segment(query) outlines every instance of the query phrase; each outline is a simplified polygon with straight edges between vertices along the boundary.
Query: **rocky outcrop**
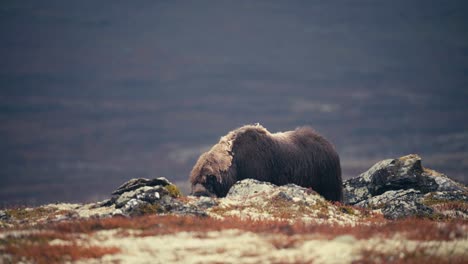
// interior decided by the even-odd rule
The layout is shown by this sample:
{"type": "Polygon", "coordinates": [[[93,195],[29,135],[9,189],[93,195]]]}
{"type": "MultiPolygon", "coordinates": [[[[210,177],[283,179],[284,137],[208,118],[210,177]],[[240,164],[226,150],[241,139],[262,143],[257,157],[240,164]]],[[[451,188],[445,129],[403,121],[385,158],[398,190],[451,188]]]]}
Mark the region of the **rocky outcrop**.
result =
{"type": "Polygon", "coordinates": [[[177,187],[165,178],[148,179],[140,178],[136,179],[132,179],[123,184],[114,191],[111,198],[100,202],[85,204],[72,204],[64,203],[50,204],[33,208],[20,208],[0,210],[0,227],[27,222],[34,224],[83,218],[102,218],[116,216],[122,216],[126,217],[150,214],[167,214],[188,215],[207,216],[205,210],[208,206],[201,201],[189,203],[181,198],[182,194],[177,187]]]}
{"type": "Polygon", "coordinates": [[[114,191],[111,193],[114,195],[120,195],[124,193],[128,192],[144,187],[148,187],[159,186],[163,187],[168,186],[173,184],[165,178],[164,177],[160,177],[158,178],[152,179],[138,178],[132,179],[126,182],[120,186],[114,191]]]}
{"type": "Polygon", "coordinates": [[[344,210],[341,205],[335,205],[326,201],[323,197],[312,190],[292,184],[281,186],[277,186],[273,184],[252,179],[246,179],[235,184],[225,198],[195,197],[191,196],[180,199],[178,194],[170,193],[167,189],[173,184],[162,178],[159,178],[161,185],[149,186],[144,183],[153,184],[154,180],[133,179],[119,187],[114,193],[117,194],[104,206],[112,206],[116,208],[111,215],[135,216],[150,213],[163,214],[194,215],[222,218],[235,216],[244,219],[253,219],[264,220],[279,219],[289,221],[295,221],[299,220],[318,223],[331,222],[339,224],[351,224],[359,220],[362,216],[359,210],[344,210]],[[138,188],[131,187],[136,183],[138,184],[138,188]],[[118,190],[125,188],[124,192],[118,190]]]}
{"type": "Polygon", "coordinates": [[[193,215],[207,217],[223,218],[232,216],[244,219],[299,221],[303,222],[345,224],[354,225],[360,221],[368,219],[376,214],[382,214],[389,219],[417,216],[436,218],[459,218],[468,219],[468,187],[454,181],[442,174],[423,167],[419,155],[410,155],[399,158],[380,161],[358,177],[344,181],[344,204],[328,202],[313,190],[292,184],[280,186],[251,179],[242,180],[233,185],[225,198],[194,197],[183,197],[177,187],[165,178],[145,179],[141,178],[129,180],[116,189],[110,199],[96,203],[84,204],[52,204],[34,208],[24,208],[0,210],[0,227],[14,223],[59,221],[78,218],[123,216],[127,217],[153,214],[193,215]]]}
{"type": "MultiPolygon", "coordinates": [[[[468,203],[468,191],[467,187],[450,179],[446,176],[433,170],[425,168],[422,165],[420,156],[412,154],[395,159],[389,159],[378,162],[367,171],[355,178],[350,179],[344,182],[344,202],[347,204],[381,211],[386,218],[395,219],[410,216],[420,216],[439,217],[446,216],[445,212],[438,207],[433,205],[444,203],[454,203],[458,202],[464,204],[468,203]]],[[[467,214],[466,205],[459,208],[462,214],[467,214]]]]}
{"type": "Polygon", "coordinates": [[[196,205],[183,202],[179,199],[182,195],[176,186],[170,182],[166,178],[160,177],[162,178],[150,179],[152,180],[142,178],[136,179],[132,179],[122,185],[111,194],[115,194],[110,201],[104,204],[104,206],[115,206],[116,209],[111,213],[114,215],[135,216],[153,213],[158,214],[164,214],[169,213],[174,214],[185,215],[189,214],[193,215],[206,216],[206,213],[196,205]]]}
{"type": "Polygon", "coordinates": [[[334,204],[327,201],[315,191],[292,184],[281,186],[277,186],[273,184],[252,179],[246,179],[235,184],[225,198],[193,197],[195,196],[182,197],[176,186],[163,177],[155,179],[133,179],[121,185],[110,199],[96,203],[86,204],[52,204],[35,208],[24,208],[16,210],[0,211],[1,222],[18,223],[25,221],[40,223],[54,221],[58,221],[81,218],[122,216],[126,217],[150,214],[165,214],[207,216],[218,218],[237,217],[244,219],[298,221],[321,223],[353,224],[369,216],[368,212],[354,209],[338,204],[334,204]]]}
{"type": "Polygon", "coordinates": [[[312,222],[317,223],[332,223],[341,225],[346,224],[354,224],[367,216],[366,214],[358,210],[354,210],[344,206],[327,201],[315,191],[292,184],[282,186],[278,186],[271,183],[258,181],[253,179],[245,179],[233,185],[225,198],[218,199],[219,204],[207,210],[208,215],[219,218],[234,216],[243,219],[269,220],[276,219],[276,220],[312,222]]]}

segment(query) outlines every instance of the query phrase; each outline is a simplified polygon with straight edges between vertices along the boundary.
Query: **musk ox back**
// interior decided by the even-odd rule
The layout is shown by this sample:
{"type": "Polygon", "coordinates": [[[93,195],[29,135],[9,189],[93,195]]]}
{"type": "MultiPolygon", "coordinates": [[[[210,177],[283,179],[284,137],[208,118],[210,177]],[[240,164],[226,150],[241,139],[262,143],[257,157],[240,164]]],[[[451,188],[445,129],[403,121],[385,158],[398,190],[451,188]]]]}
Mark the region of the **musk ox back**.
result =
{"type": "Polygon", "coordinates": [[[190,177],[192,188],[192,194],[198,196],[211,196],[224,197],[234,183],[246,178],[251,178],[272,183],[278,185],[283,185],[291,183],[304,187],[310,187],[328,200],[337,201],[342,201],[342,183],[340,162],[339,157],[334,148],[326,139],[316,133],[313,129],[306,127],[299,128],[293,131],[274,133],[270,133],[263,127],[259,125],[247,125],[230,132],[208,151],[201,155],[191,172],[190,177]]]}

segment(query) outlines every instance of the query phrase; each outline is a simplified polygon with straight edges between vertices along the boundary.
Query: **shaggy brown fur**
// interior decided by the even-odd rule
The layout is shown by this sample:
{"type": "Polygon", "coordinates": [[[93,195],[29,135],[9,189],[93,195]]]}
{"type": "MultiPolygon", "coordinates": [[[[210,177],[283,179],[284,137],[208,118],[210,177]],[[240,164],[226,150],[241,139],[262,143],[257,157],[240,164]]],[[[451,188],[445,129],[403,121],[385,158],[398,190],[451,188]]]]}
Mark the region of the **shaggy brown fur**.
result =
{"type": "Polygon", "coordinates": [[[199,196],[211,196],[224,197],[234,183],[246,178],[251,178],[272,183],[278,185],[283,185],[291,183],[304,187],[310,187],[328,200],[337,201],[342,201],[342,183],[340,162],[339,157],[334,148],[326,139],[316,133],[313,129],[306,127],[299,128],[293,131],[281,132],[272,134],[260,125],[247,125],[230,132],[208,151],[201,155],[191,172],[190,179],[192,186],[192,194],[199,196]]]}

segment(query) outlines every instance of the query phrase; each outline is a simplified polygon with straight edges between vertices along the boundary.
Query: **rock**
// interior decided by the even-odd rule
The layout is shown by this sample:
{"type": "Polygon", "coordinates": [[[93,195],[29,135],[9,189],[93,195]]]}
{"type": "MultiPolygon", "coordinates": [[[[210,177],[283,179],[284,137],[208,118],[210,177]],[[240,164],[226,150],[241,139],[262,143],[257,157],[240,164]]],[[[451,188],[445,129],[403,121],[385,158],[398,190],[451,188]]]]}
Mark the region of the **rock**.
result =
{"type": "Polygon", "coordinates": [[[425,201],[431,203],[435,203],[449,201],[459,201],[468,202],[468,192],[464,192],[459,190],[451,192],[445,191],[443,191],[433,192],[425,194],[424,197],[425,201]]]}
{"type": "Polygon", "coordinates": [[[113,216],[124,216],[124,214],[122,210],[123,209],[117,209],[110,214],[113,216]]]}
{"type": "Polygon", "coordinates": [[[206,212],[206,208],[205,208],[199,204],[192,204],[190,203],[186,204],[179,202],[171,207],[171,214],[182,215],[192,215],[204,217],[209,216],[206,212]]]}
{"type": "Polygon", "coordinates": [[[344,203],[381,211],[386,218],[395,219],[410,216],[429,216],[433,214],[435,210],[427,202],[428,197],[424,194],[432,193],[432,197],[445,201],[465,199],[466,202],[468,190],[463,184],[458,183],[444,175],[432,170],[423,167],[421,163],[421,158],[417,155],[412,154],[395,159],[389,159],[378,162],[367,171],[355,178],[350,179],[344,182],[344,203]]]}
{"type": "Polygon", "coordinates": [[[125,192],[115,199],[115,205],[117,209],[125,205],[129,200],[136,199],[147,202],[152,204],[161,199],[161,197],[169,195],[169,191],[164,187],[160,186],[148,187],[150,186],[145,186],[138,189],[131,191],[125,192]]]}
{"type": "Polygon", "coordinates": [[[7,211],[1,210],[0,211],[0,221],[5,221],[9,219],[9,215],[5,212],[7,211]]]}
{"type": "Polygon", "coordinates": [[[196,199],[196,202],[193,203],[194,206],[201,209],[207,209],[212,207],[218,205],[218,203],[215,198],[207,197],[203,197],[203,196],[196,199]]]}
{"type": "Polygon", "coordinates": [[[121,185],[117,190],[113,192],[114,196],[110,201],[101,203],[107,205],[114,204],[116,208],[122,208],[121,212],[125,215],[138,215],[148,213],[170,213],[175,208],[181,207],[181,203],[173,199],[180,196],[180,192],[177,187],[165,178],[161,177],[156,179],[146,179],[140,178],[136,179],[132,179],[121,185]]]}
{"type": "Polygon", "coordinates": [[[467,189],[466,186],[451,179],[445,175],[436,171],[425,168],[423,172],[423,177],[428,177],[434,179],[435,183],[436,183],[437,187],[436,191],[443,192],[455,192],[459,191],[463,192],[464,190],[466,193],[467,189]]]}
{"type": "Polygon", "coordinates": [[[117,209],[113,211],[112,215],[134,216],[146,214],[169,214],[206,216],[205,209],[212,206],[217,203],[210,201],[205,201],[201,200],[196,203],[189,203],[183,202],[177,199],[181,194],[177,187],[164,178],[150,179],[139,179],[133,179],[126,182],[113,192],[114,196],[107,204],[112,203],[117,209]]]}
{"type": "Polygon", "coordinates": [[[179,189],[165,178],[149,179],[132,179],[121,185],[110,199],[95,203],[83,204],[53,204],[35,208],[28,208],[14,211],[8,210],[0,210],[0,224],[15,223],[19,221],[32,221],[36,223],[94,217],[129,216],[136,216],[148,214],[163,214],[209,216],[217,218],[234,217],[262,220],[301,221],[309,223],[329,223],[354,225],[360,221],[373,216],[375,213],[382,214],[389,219],[396,219],[411,216],[426,216],[437,219],[456,218],[468,219],[468,187],[454,181],[442,174],[423,167],[419,155],[409,155],[396,159],[389,159],[378,162],[367,171],[357,177],[344,182],[344,205],[327,201],[315,191],[292,184],[281,186],[252,179],[245,179],[233,185],[225,198],[195,197],[181,197],[179,189]],[[53,217],[47,216],[53,213],[53,217]]]}
{"type": "Polygon", "coordinates": [[[383,193],[390,190],[414,189],[426,193],[436,191],[456,191],[454,190],[466,191],[466,187],[461,184],[454,181],[442,174],[429,169],[423,168],[421,164],[421,158],[417,155],[412,154],[395,159],[389,159],[378,162],[367,171],[355,178],[350,179],[344,182],[344,202],[347,204],[356,204],[369,198],[383,193]]]}
{"type": "Polygon", "coordinates": [[[405,190],[388,191],[380,195],[371,198],[356,204],[358,206],[371,209],[380,209],[385,218],[392,219],[397,219],[406,217],[411,216],[429,216],[433,214],[433,209],[423,204],[422,201],[423,196],[422,196],[421,192],[413,189],[405,190]]]}
{"type": "Polygon", "coordinates": [[[124,206],[131,200],[137,198],[138,195],[144,195],[145,192],[153,192],[153,187],[145,186],[134,190],[128,191],[123,193],[118,197],[116,199],[115,204],[116,208],[120,208],[124,206]]]}
{"type": "Polygon", "coordinates": [[[139,178],[132,179],[126,182],[120,186],[116,190],[111,193],[114,195],[119,195],[123,193],[127,192],[146,186],[166,186],[172,184],[172,183],[165,178],[163,177],[153,179],[139,178]]]}
{"type": "Polygon", "coordinates": [[[271,183],[267,182],[263,182],[253,179],[246,179],[241,181],[240,181],[233,185],[226,196],[227,198],[244,197],[250,197],[258,193],[267,192],[272,192],[277,186],[271,183]]]}
{"type": "Polygon", "coordinates": [[[425,194],[423,198],[422,203],[434,209],[435,213],[435,218],[447,218],[468,219],[468,192],[458,191],[448,192],[450,191],[444,191],[440,192],[433,192],[425,194]]]}
{"type": "Polygon", "coordinates": [[[121,210],[123,215],[130,216],[135,216],[142,215],[150,213],[156,213],[158,208],[157,206],[151,206],[151,204],[137,199],[131,199],[121,208],[119,209],[121,210]]]}
{"type": "Polygon", "coordinates": [[[95,207],[97,208],[98,207],[104,207],[113,205],[115,203],[115,199],[110,198],[112,199],[108,199],[95,203],[95,207]]]}
{"type": "Polygon", "coordinates": [[[264,182],[253,179],[246,179],[236,183],[230,190],[225,198],[232,199],[255,199],[260,196],[262,200],[266,197],[272,198],[274,197],[279,198],[284,200],[295,201],[308,201],[306,200],[314,201],[318,200],[325,201],[325,199],[313,190],[295,185],[296,184],[291,184],[280,186],[278,186],[268,182],[264,182]]]}
{"type": "Polygon", "coordinates": [[[218,199],[218,204],[207,209],[208,215],[218,218],[230,217],[232,216],[257,220],[272,220],[299,221],[320,223],[329,222],[339,224],[354,224],[359,219],[360,213],[358,210],[348,213],[339,206],[327,201],[321,196],[310,189],[305,188],[292,184],[282,186],[278,186],[271,183],[258,181],[253,179],[245,179],[233,185],[225,198],[218,199]]]}

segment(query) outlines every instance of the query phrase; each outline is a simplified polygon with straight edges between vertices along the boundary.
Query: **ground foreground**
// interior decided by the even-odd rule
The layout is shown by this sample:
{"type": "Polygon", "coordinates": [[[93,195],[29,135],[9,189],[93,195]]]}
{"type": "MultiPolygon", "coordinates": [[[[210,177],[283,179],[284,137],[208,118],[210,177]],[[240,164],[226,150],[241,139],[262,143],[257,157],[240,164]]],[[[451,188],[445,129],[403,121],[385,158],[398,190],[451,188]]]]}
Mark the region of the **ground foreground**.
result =
{"type": "Polygon", "coordinates": [[[250,220],[235,218],[216,219],[208,217],[184,216],[161,216],[152,215],[132,218],[118,217],[56,222],[31,226],[25,225],[6,228],[0,232],[0,263],[16,263],[20,261],[38,263],[74,262],[79,263],[354,263],[400,263],[468,263],[468,221],[436,221],[424,219],[387,220],[380,218],[353,226],[325,224],[311,224],[266,220],[250,220]]]}
{"type": "Polygon", "coordinates": [[[343,204],[327,201],[313,190],[294,185],[277,186],[270,183],[247,179],[236,183],[225,198],[182,196],[175,185],[164,178],[146,179],[132,179],[118,188],[110,199],[92,204],[51,204],[33,208],[8,208],[0,211],[0,263],[249,263],[468,263],[468,188],[435,171],[422,167],[420,156],[409,155],[400,158],[381,161],[359,176],[344,182],[345,195],[343,204]]]}

